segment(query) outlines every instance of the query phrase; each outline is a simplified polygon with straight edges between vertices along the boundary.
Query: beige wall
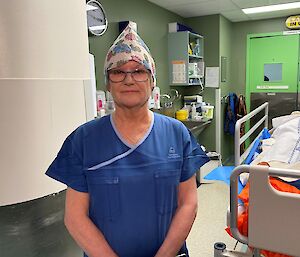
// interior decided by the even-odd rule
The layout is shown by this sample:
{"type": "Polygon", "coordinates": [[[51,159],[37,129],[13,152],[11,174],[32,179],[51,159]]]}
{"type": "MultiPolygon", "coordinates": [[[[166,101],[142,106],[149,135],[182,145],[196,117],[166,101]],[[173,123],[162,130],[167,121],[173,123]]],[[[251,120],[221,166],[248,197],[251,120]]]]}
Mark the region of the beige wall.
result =
{"type": "Polygon", "coordinates": [[[80,124],[86,121],[84,90],[85,84],[89,79],[88,44],[85,4],[85,0],[45,0],[41,1],[31,0],[22,1],[21,0],[0,1],[0,115],[1,119],[0,128],[1,141],[0,148],[0,206],[26,201],[53,193],[62,190],[65,186],[46,177],[44,173],[61,146],[65,137],[80,124]]]}

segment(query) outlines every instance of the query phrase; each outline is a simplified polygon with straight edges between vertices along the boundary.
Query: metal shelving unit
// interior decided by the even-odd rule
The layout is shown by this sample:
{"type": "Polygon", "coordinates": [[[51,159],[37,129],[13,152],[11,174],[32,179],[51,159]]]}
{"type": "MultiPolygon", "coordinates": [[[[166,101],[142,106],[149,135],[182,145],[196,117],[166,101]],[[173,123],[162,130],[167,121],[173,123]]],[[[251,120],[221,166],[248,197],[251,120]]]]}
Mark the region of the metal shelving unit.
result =
{"type": "Polygon", "coordinates": [[[193,33],[189,31],[182,31],[178,32],[168,33],[168,52],[169,74],[169,82],[171,86],[203,86],[204,68],[204,40],[203,36],[193,33]]]}

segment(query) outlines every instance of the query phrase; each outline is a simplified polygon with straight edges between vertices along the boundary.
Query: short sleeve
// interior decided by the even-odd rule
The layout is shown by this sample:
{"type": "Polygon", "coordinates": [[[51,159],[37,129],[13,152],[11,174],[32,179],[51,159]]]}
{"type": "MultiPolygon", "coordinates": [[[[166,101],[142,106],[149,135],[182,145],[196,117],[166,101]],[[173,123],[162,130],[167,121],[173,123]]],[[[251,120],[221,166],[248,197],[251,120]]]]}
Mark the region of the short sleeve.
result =
{"type": "Polygon", "coordinates": [[[49,167],[45,174],[48,176],[67,185],[75,190],[82,192],[87,192],[87,186],[86,179],[83,168],[82,153],[82,149],[80,149],[80,137],[75,131],[67,137],[55,159],[49,167]]]}
{"type": "Polygon", "coordinates": [[[182,172],[181,175],[180,182],[186,181],[187,180],[195,174],[200,168],[202,166],[209,161],[209,159],[196,140],[189,130],[185,129],[184,133],[183,160],[182,172]]]}

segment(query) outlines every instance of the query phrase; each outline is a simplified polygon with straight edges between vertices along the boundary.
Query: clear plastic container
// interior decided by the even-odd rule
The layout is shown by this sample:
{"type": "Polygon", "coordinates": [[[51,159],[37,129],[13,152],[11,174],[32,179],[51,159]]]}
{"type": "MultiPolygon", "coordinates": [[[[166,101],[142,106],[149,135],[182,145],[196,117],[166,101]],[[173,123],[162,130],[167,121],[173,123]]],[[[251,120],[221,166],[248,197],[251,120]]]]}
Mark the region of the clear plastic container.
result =
{"type": "Polygon", "coordinates": [[[110,114],[114,112],[115,111],[115,107],[113,99],[109,91],[107,91],[106,94],[106,100],[107,98],[105,108],[106,114],[110,114]]]}
{"type": "Polygon", "coordinates": [[[202,111],[202,116],[208,119],[213,119],[214,110],[214,106],[208,105],[204,106],[201,107],[202,111]]]}
{"type": "Polygon", "coordinates": [[[152,108],[156,109],[160,109],[160,88],[156,86],[157,87],[154,87],[152,92],[152,96],[154,100],[154,107],[152,108]]]}
{"type": "Polygon", "coordinates": [[[191,119],[194,120],[197,114],[195,103],[192,103],[191,112],[191,119]]]}

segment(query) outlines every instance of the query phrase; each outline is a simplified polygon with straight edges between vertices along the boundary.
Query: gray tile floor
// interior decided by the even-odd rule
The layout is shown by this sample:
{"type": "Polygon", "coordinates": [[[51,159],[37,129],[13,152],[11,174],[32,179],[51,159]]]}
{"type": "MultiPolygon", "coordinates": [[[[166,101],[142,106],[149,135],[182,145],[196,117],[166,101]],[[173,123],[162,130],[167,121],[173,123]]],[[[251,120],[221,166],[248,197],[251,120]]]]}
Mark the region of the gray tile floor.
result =
{"type": "MultiPolygon", "coordinates": [[[[229,204],[229,188],[225,183],[214,181],[202,180],[203,184],[198,188],[198,214],[190,234],[187,240],[189,251],[191,257],[213,257],[214,248],[213,247],[215,242],[224,242],[229,250],[233,250],[236,240],[232,239],[225,231],[226,223],[226,214],[229,204]]],[[[204,177],[209,172],[218,166],[218,161],[211,161],[201,168],[201,177],[204,177]]]]}

